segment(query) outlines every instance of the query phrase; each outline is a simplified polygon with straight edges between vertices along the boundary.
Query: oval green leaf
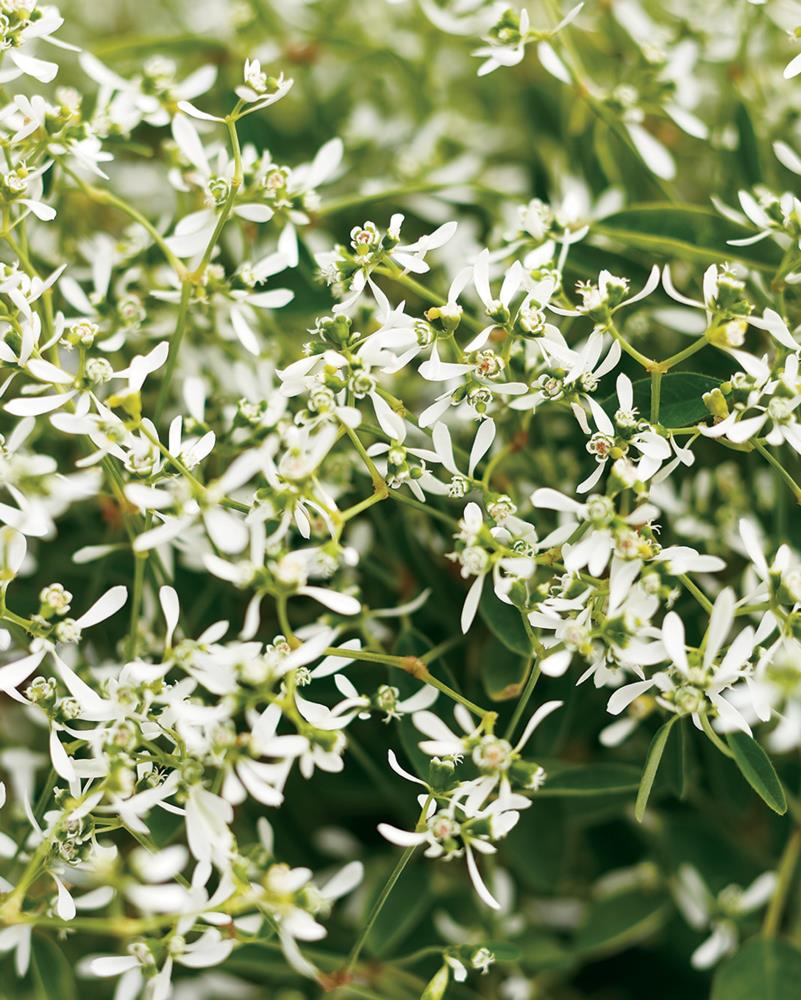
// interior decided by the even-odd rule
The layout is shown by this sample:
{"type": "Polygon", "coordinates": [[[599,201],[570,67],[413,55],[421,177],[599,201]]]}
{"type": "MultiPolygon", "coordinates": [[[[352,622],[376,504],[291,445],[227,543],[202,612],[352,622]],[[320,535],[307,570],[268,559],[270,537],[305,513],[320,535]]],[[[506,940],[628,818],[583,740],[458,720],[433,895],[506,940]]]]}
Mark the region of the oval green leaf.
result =
{"type": "Polygon", "coordinates": [[[508,649],[522,656],[529,656],[531,652],[531,644],[521,619],[521,613],[515,606],[506,604],[498,599],[491,587],[486,585],[479,606],[479,615],[490,630],[508,649]]]}
{"type": "Polygon", "coordinates": [[[750,785],[770,808],[780,815],[786,814],[787,803],[783,787],[770,759],[758,742],[746,733],[737,731],[726,735],[726,740],[734,756],[735,763],[750,785]]]}
{"type": "Polygon", "coordinates": [[[723,963],[715,976],[710,1000],[784,1000],[798,1000],[801,979],[801,951],[782,940],[763,938],[754,938],[746,943],[734,956],[723,963]]]}
{"type": "MultiPolygon", "coordinates": [[[[664,427],[673,428],[690,426],[710,416],[709,411],[703,401],[703,394],[719,387],[721,381],[710,376],[692,372],[669,372],[663,376],[661,384],[659,421],[664,427]]],[[[651,393],[652,386],[650,378],[637,380],[633,383],[634,403],[641,414],[647,417],[650,415],[651,393]]],[[[612,416],[619,406],[616,394],[612,394],[601,402],[602,407],[612,416]]]]}

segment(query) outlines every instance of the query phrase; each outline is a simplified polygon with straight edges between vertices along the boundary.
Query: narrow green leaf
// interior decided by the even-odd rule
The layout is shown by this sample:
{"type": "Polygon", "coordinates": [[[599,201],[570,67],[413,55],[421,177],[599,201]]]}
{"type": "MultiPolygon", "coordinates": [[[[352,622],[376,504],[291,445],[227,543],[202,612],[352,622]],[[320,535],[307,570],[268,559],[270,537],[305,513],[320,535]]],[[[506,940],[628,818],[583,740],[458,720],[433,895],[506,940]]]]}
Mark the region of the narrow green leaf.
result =
{"type": "Polygon", "coordinates": [[[669,203],[642,203],[633,205],[604,219],[592,226],[592,233],[618,240],[628,248],[644,250],[667,257],[678,257],[708,264],[734,260],[759,270],[774,272],[781,261],[781,252],[770,240],[747,246],[731,246],[726,241],[754,235],[754,230],[736,224],[710,209],[689,205],[677,205],[669,203]]]}
{"type": "Polygon", "coordinates": [[[537,791],[537,798],[548,797],[578,797],[628,794],[638,788],[640,771],[632,765],[617,763],[608,764],[585,764],[557,769],[548,764],[544,764],[548,777],[543,787],[537,791]]]}
{"type": "Polygon", "coordinates": [[[32,968],[37,1000],[75,1000],[77,992],[74,970],[72,965],[58,945],[47,937],[37,932],[32,938],[32,968]]]}
{"type": "Polygon", "coordinates": [[[673,725],[678,721],[679,716],[674,716],[660,728],[655,735],[650,746],[641,778],[635,806],[635,816],[638,822],[642,822],[663,753],[673,725]]]}
{"type": "Polygon", "coordinates": [[[710,1000],[797,1000],[801,981],[801,951],[784,941],[778,939],[757,937],[750,940],[732,957],[721,965],[714,979],[710,1000]]]}
{"type": "Polygon", "coordinates": [[[780,815],[786,814],[787,808],[785,793],[771,761],[759,743],[746,733],[738,731],[727,734],[726,740],[733,753],[736,764],[750,785],[770,808],[780,815]]]}
{"type": "Polygon", "coordinates": [[[739,140],[737,152],[733,154],[732,158],[741,172],[745,183],[750,187],[761,182],[764,172],[760,161],[759,142],[747,105],[741,101],[736,105],[735,120],[739,140]]]}

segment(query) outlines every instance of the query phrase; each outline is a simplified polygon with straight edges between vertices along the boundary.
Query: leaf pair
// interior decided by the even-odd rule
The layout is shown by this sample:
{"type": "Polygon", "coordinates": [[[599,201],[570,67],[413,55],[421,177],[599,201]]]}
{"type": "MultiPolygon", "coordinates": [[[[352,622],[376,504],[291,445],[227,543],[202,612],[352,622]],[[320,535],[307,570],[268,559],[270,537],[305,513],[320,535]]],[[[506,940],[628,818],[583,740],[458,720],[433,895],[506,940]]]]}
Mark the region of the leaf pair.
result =
{"type": "MultiPolygon", "coordinates": [[[[726,739],[736,765],[749,784],[772,810],[783,816],[787,810],[787,802],[783,788],[771,761],[759,743],[751,735],[738,731],[727,734],[726,739]]],[[[635,815],[638,822],[642,821],[660,764],[672,730],[679,718],[676,714],[657,731],[650,746],[641,778],[635,805],[635,815]]]]}

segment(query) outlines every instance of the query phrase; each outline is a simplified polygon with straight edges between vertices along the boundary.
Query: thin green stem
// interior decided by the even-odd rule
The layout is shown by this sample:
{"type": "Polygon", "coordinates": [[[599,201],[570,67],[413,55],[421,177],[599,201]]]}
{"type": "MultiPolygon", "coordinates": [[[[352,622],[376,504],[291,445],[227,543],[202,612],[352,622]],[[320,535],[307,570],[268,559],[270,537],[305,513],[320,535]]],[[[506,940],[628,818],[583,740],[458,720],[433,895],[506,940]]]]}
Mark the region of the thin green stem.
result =
{"type": "Polygon", "coordinates": [[[796,827],[786,843],[778,868],[777,883],[769,904],[763,923],[762,932],[765,937],[775,937],[779,930],[783,913],[801,852],[801,828],[796,827]]]}
{"type": "Polygon", "coordinates": [[[280,593],[276,598],[276,613],[281,631],[291,646],[301,645],[296,638],[288,618],[287,601],[287,597],[280,593]]]}
{"type": "Polygon", "coordinates": [[[659,363],[643,354],[631,345],[620,332],[617,328],[614,323],[610,321],[606,328],[611,335],[620,345],[623,351],[628,354],[649,372],[653,371],[659,364],[659,363]]]}
{"type": "Polygon", "coordinates": [[[425,664],[429,664],[453,648],[467,640],[467,635],[456,635],[433,647],[425,653],[420,656],[420,660],[425,664]]]}
{"type": "MultiPolygon", "coordinates": [[[[383,265],[375,268],[374,273],[383,276],[408,289],[424,300],[436,306],[446,305],[446,299],[434,293],[424,285],[399,269],[391,268],[383,265]]],[[[484,327],[478,319],[462,313],[462,322],[476,332],[480,332],[484,327]]]]}
{"type": "Polygon", "coordinates": [[[236,116],[243,102],[240,101],[230,116],[226,118],[225,123],[233,155],[234,169],[229,191],[199,265],[192,276],[195,281],[201,280],[210,261],[218,241],[231,213],[240,187],[243,179],[240,144],[236,127],[236,116]]]}
{"type": "Polygon", "coordinates": [[[79,174],[74,171],[63,161],[59,160],[62,169],[76,184],[81,191],[91,200],[99,204],[106,204],[116,208],[124,213],[146,230],[163,254],[166,260],[177,274],[183,278],[186,272],[185,267],[170,249],[164,238],[147,218],[136,209],[121,198],[109,191],[95,187],[86,182],[79,174]]]}
{"type": "Polygon", "coordinates": [[[381,492],[379,491],[341,512],[341,519],[344,523],[350,520],[376,504],[385,500],[388,496],[388,492],[381,492]]]}
{"type": "Polygon", "coordinates": [[[714,731],[708,718],[702,711],[699,715],[700,723],[705,734],[717,749],[726,757],[733,759],[734,755],[732,752],[721,739],[719,735],[714,731]]]}
{"type": "Polygon", "coordinates": [[[661,395],[661,387],[663,375],[662,372],[655,369],[651,373],[651,392],[650,415],[651,423],[655,424],[659,423],[659,419],[661,395]]]}
{"type": "Polygon", "coordinates": [[[685,587],[694,597],[706,612],[712,612],[713,604],[687,574],[680,574],[678,578],[685,587]]]}
{"type": "Polygon", "coordinates": [[[424,659],[413,656],[397,656],[376,651],[363,649],[357,650],[329,647],[324,650],[326,656],[335,656],[367,662],[382,664],[404,671],[424,683],[434,687],[449,698],[465,707],[472,713],[481,719],[485,726],[492,724],[497,716],[495,712],[485,709],[470,700],[430,673],[424,659]]]}
{"type": "Polygon", "coordinates": [[[182,285],[178,316],[175,329],[169,345],[169,352],[154,411],[153,420],[157,424],[168,398],[175,370],[187,323],[192,287],[188,280],[183,280],[182,285]]]}
{"type": "Polygon", "coordinates": [[[659,367],[665,372],[692,356],[706,346],[708,342],[706,335],[704,335],[687,347],[659,363],[659,367]]]}
{"type": "Polygon", "coordinates": [[[541,668],[539,659],[530,661],[529,670],[525,685],[516,705],[504,735],[507,740],[511,741],[515,731],[525,711],[527,705],[541,676],[541,668]]]}
{"type": "Polygon", "coordinates": [[[430,505],[408,496],[399,490],[392,490],[390,493],[390,498],[402,504],[423,512],[432,517],[446,524],[453,529],[458,528],[458,520],[442,512],[430,505]]]}
{"type": "MultiPolygon", "coordinates": [[[[143,592],[145,569],[148,556],[148,552],[134,552],[134,574],[128,647],[128,654],[131,659],[135,659],[138,651],[139,623],[143,592]]],[[[146,524],[146,530],[150,526],[146,524]]]]}
{"type": "MultiPolygon", "coordinates": [[[[398,881],[414,855],[418,845],[412,845],[405,849],[389,876],[371,909],[365,924],[350,954],[346,968],[346,972],[351,972],[357,963],[362,950],[382,910],[398,881]]],[[[431,798],[429,794],[424,804],[415,828],[417,832],[421,831],[424,827],[431,798]]]]}
{"type": "Polygon", "coordinates": [[[759,441],[755,439],[754,444],[755,450],[765,458],[787,485],[792,493],[797,503],[801,503],[801,487],[775,456],[759,441]]]}
{"type": "Polygon", "coordinates": [[[354,446],[368,470],[373,481],[374,487],[377,493],[381,493],[388,494],[389,489],[385,481],[377,467],[367,452],[358,436],[353,428],[342,422],[342,427],[354,446]]]}

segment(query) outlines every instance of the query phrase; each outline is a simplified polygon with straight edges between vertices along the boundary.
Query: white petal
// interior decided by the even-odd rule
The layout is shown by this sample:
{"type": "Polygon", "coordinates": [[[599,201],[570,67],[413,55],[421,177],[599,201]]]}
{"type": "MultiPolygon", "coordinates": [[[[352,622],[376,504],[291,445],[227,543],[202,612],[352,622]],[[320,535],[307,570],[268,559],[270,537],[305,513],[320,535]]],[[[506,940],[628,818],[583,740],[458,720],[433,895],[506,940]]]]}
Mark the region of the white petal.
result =
{"type": "Polygon", "coordinates": [[[662,628],[662,641],[672,661],[686,675],[689,669],[687,660],[685,644],[685,631],[683,622],[676,613],[671,611],[665,617],[662,628]]]}
{"type": "Polygon", "coordinates": [[[479,897],[484,903],[493,909],[497,910],[501,909],[500,903],[493,897],[480,876],[473,852],[469,846],[466,846],[465,853],[469,875],[479,897]]]}
{"type": "MultiPolygon", "coordinates": [[[[481,460],[491,447],[495,438],[496,430],[496,426],[494,420],[490,419],[485,419],[481,424],[477,432],[470,452],[468,470],[468,475],[472,477],[476,467],[481,460]]],[[[454,472],[452,468],[448,470],[454,472]]]]}
{"type": "Polygon", "coordinates": [[[628,706],[644,693],[653,687],[654,682],[651,678],[647,680],[635,682],[625,685],[613,692],[608,701],[607,706],[607,711],[613,715],[617,715],[624,711],[628,706]]]}
{"type": "Polygon", "coordinates": [[[632,123],[625,125],[632,142],[648,168],[657,176],[665,180],[673,180],[676,173],[676,166],[673,157],[664,145],[639,124],[632,123]]]}
{"type": "Polygon", "coordinates": [[[462,632],[467,633],[475,617],[480,600],[486,576],[486,574],[482,574],[476,578],[468,591],[462,610],[460,623],[462,632]]]}
{"type": "Polygon", "coordinates": [[[406,848],[416,846],[423,843],[426,839],[425,834],[402,830],[389,824],[382,823],[378,825],[378,832],[387,840],[394,845],[406,848]]]}
{"type": "Polygon", "coordinates": [[[94,603],[76,622],[79,628],[88,628],[100,623],[113,615],[125,605],[128,595],[127,587],[120,585],[111,588],[94,603]]]}
{"type": "Polygon", "coordinates": [[[543,704],[532,715],[515,747],[515,751],[521,751],[535,730],[546,717],[563,705],[563,701],[551,701],[543,704]]]}
{"type": "Polygon", "coordinates": [[[316,586],[305,586],[298,589],[297,593],[310,597],[339,614],[346,615],[355,615],[361,612],[361,603],[354,597],[316,586]]]}

